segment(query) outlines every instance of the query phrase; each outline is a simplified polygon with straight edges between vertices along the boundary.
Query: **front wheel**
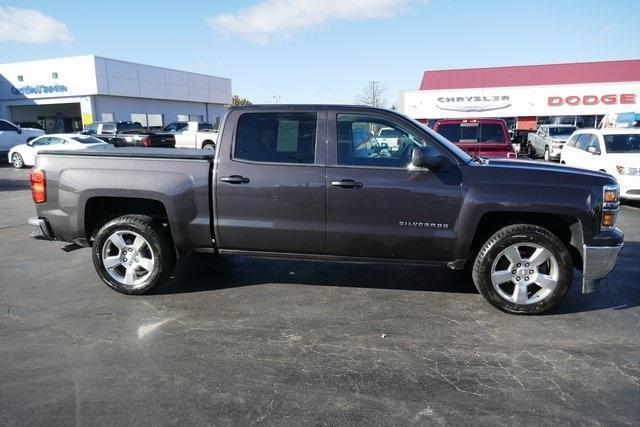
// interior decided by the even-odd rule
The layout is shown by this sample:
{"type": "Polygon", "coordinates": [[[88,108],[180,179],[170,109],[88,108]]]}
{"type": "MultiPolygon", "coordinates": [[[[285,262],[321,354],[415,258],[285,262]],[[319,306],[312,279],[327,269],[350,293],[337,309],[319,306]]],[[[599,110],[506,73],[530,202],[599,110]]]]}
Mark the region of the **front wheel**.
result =
{"type": "Polygon", "coordinates": [[[548,147],[546,147],[544,153],[544,159],[546,162],[550,162],[551,160],[550,151],[548,147]]]}
{"type": "Polygon", "coordinates": [[[539,314],[551,309],[563,298],[572,282],[573,276],[573,267],[571,255],[562,241],[547,229],[532,224],[518,224],[505,227],[497,232],[484,243],[475,260],[472,272],[473,281],[481,294],[494,306],[506,312],[520,314],[539,314]]]}
{"type": "Polygon", "coordinates": [[[175,264],[175,251],[168,234],[157,221],[150,217],[142,215],[126,215],[114,219],[108,222],[97,232],[93,247],[93,262],[96,270],[101,279],[112,289],[125,294],[142,294],[147,292],[157,285],[167,280],[173,271],[175,264]]]}
{"type": "Polygon", "coordinates": [[[11,156],[11,161],[14,168],[19,169],[24,167],[24,161],[22,157],[19,153],[13,153],[12,158],[11,156]]]}

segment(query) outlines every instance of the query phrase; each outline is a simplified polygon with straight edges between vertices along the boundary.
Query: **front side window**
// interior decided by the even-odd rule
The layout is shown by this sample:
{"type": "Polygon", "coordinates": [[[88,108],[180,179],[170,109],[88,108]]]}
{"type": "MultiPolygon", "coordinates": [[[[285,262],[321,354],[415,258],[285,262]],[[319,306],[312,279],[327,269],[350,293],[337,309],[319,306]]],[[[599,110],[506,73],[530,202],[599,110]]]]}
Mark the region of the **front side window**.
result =
{"type": "Polygon", "coordinates": [[[345,165],[389,167],[406,167],[411,159],[413,148],[424,144],[421,138],[417,137],[402,127],[390,122],[381,117],[353,114],[337,114],[337,144],[338,164],[345,165]]]}
{"type": "Polygon", "coordinates": [[[591,134],[586,133],[579,135],[579,136],[576,143],[576,148],[580,149],[581,150],[586,150],[588,144],[591,137],[591,134]]]}
{"type": "Polygon", "coordinates": [[[48,137],[44,137],[40,138],[37,138],[37,139],[33,141],[32,146],[44,146],[49,145],[50,139],[52,138],[48,137]]]}
{"type": "Polygon", "coordinates": [[[576,145],[577,140],[579,135],[573,135],[566,143],[565,145],[569,147],[575,147],[576,145]]]}
{"type": "Polygon", "coordinates": [[[246,113],[241,115],[238,121],[233,157],[236,159],[261,162],[292,163],[310,164],[315,162],[315,151],[317,120],[317,113],[246,113]]]}
{"type": "Polygon", "coordinates": [[[83,133],[89,135],[97,134],[98,130],[98,124],[94,123],[87,125],[84,130],[83,133]]]}
{"type": "Polygon", "coordinates": [[[600,153],[600,149],[598,139],[599,138],[595,135],[593,133],[587,143],[587,147],[586,145],[587,151],[590,147],[594,147],[596,153],[600,153]]]}

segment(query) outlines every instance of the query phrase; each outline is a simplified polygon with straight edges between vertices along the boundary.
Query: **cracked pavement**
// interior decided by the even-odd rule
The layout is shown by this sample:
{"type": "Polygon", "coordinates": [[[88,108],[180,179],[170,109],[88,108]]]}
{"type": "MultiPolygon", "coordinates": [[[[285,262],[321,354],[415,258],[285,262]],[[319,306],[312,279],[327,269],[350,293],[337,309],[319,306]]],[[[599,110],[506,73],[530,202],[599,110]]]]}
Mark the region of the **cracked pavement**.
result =
{"type": "Polygon", "coordinates": [[[627,238],[617,268],[595,294],[580,295],[578,277],[564,301],[549,315],[528,317],[503,314],[487,304],[463,274],[420,267],[263,260],[237,257],[219,259],[206,255],[192,255],[181,259],[173,280],[150,296],[123,296],[105,287],[95,275],[88,250],[61,252],[61,243],[32,241],[26,237],[30,230],[23,222],[33,213],[25,172],[2,167],[0,173],[0,423],[4,425],[41,424],[457,424],[639,424],[640,412],[640,207],[627,205],[621,208],[619,223],[627,238]]]}

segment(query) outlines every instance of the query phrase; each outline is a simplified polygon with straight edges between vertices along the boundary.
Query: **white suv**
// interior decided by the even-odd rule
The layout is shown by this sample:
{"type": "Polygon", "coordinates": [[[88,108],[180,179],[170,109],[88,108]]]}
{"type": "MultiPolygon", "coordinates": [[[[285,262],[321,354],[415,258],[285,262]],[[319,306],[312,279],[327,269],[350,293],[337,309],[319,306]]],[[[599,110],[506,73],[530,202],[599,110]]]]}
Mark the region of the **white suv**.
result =
{"type": "Polygon", "coordinates": [[[605,172],[614,176],[620,185],[620,198],[640,200],[640,128],[625,129],[621,128],[609,128],[607,129],[584,129],[574,132],[563,148],[561,154],[561,163],[571,166],[605,172]]]}

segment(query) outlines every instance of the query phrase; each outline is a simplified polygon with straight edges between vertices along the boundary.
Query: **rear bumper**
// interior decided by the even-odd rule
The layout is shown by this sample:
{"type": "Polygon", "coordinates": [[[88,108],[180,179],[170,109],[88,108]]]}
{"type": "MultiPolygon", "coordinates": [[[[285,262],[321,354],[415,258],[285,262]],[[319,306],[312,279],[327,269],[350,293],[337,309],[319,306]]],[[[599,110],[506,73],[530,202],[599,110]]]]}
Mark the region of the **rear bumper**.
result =
{"type": "Polygon", "coordinates": [[[31,232],[30,237],[39,240],[56,240],[52,233],[49,224],[46,219],[42,218],[35,217],[28,219],[28,224],[34,226],[34,230],[31,232]]]}
{"type": "Polygon", "coordinates": [[[615,246],[591,246],[583,245],[583,276],[582,293],[590,293],[595,291],[595,288],[599,281],[608,275],[614,268],[616,264],[618,255],[624,244],[615,246]]]}

